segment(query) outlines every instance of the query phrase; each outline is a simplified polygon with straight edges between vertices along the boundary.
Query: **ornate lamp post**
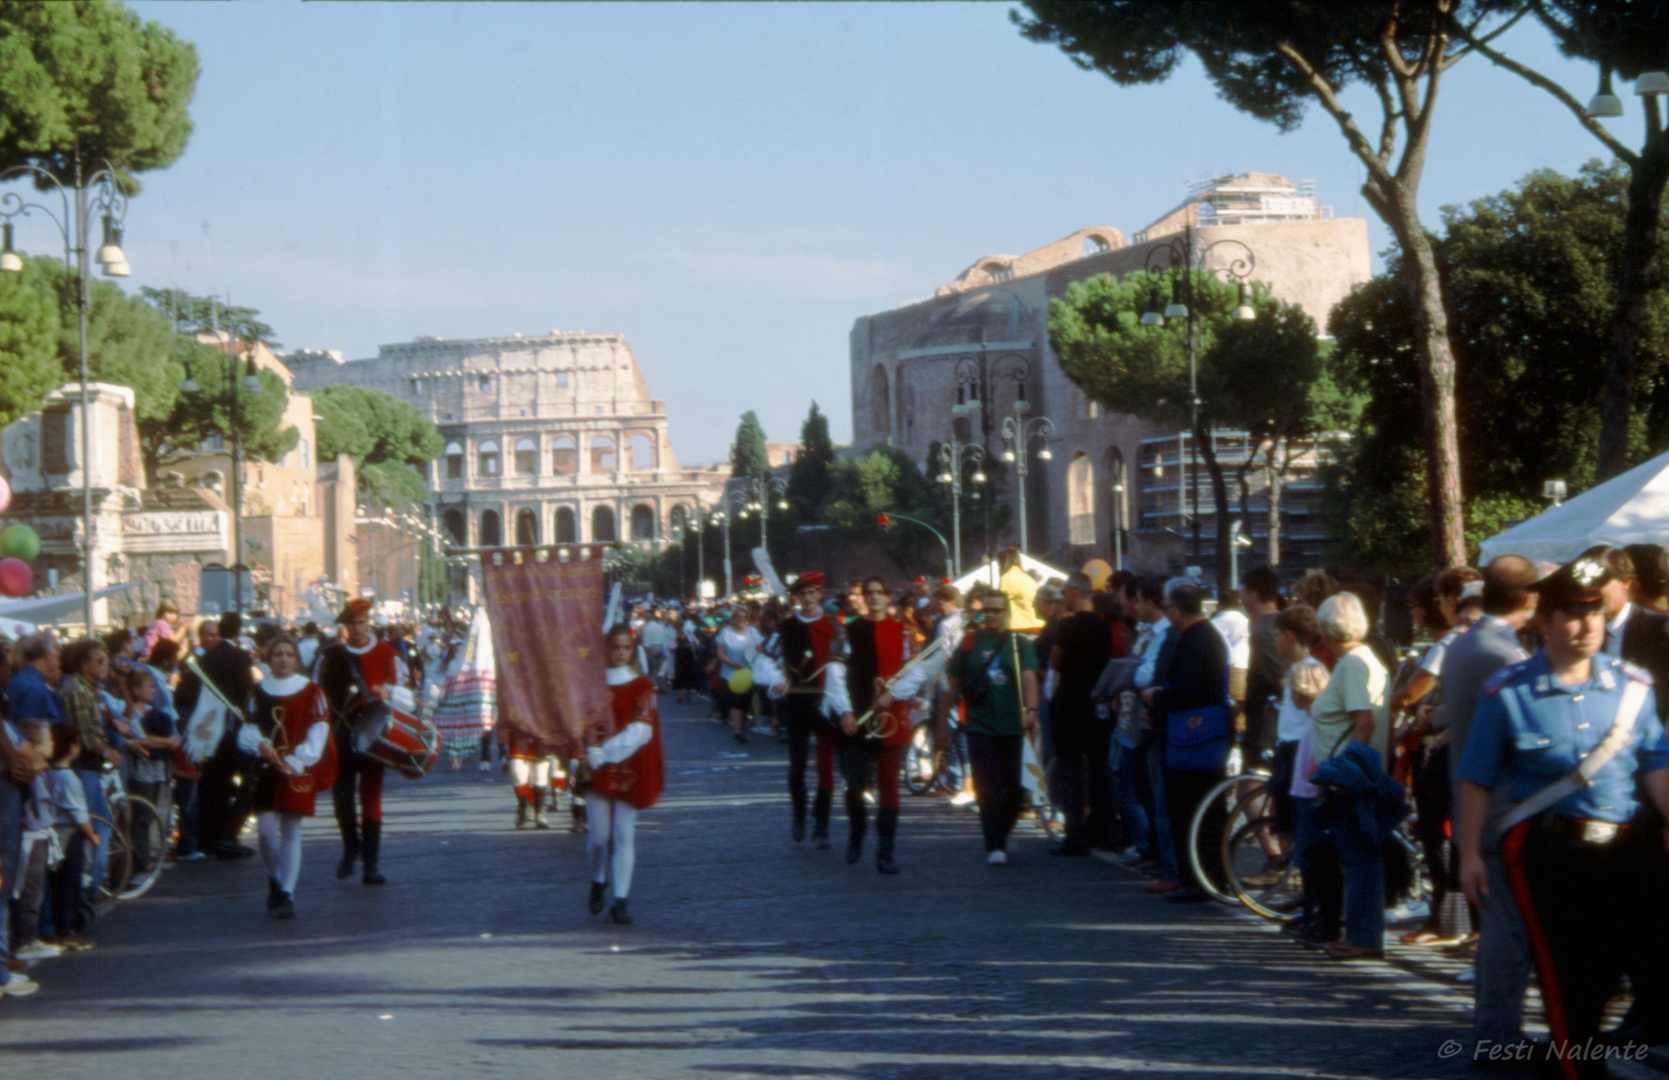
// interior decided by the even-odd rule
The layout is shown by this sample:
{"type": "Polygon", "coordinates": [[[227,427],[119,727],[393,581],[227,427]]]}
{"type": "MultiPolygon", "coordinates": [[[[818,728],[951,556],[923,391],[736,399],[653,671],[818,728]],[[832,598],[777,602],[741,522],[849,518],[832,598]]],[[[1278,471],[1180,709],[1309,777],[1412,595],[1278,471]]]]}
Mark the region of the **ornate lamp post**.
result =
{"type": "Polygon", "coordinates": [[[1233,318],[1240,321],[1255,320],[1255,310],[1250,306],[1248,279],[1255,266],[1255,255],[1247,245],[1235,239],[1223,239],[1195,250],[1190,224],[1182,232],[1152,249],[1147,256],[1145,269],[1150,273],[1161,271],[1179,272],[1171,303],[1161,313],[1156,308],[1141,314],[1141,326],[1162,326],[1168,318],[1185,320],[1189,375],[1190,434],[1194,441],[1192,468],[1188,470],[1193,517],[1192,528],[1193,558],[1199,562],[1201,526],[1198,487],[1199,446],[1208,435],[1200,430],[1197,378],[1196,279],[1202,271],[1239,283],[1239,302],[1233,312],[1233,318]],[[1207,255],[1219,248],[1238,251],[1225,266],[1205,266],[1207,255]]]}
{"type": "Polygon", "coordinates": [[[950,486],[952,507],[952,548],[953,576],[961,574],[960,500],[964,483],[964,468],[971,466],[974,471],[969,479],[973,484],[983,486],[987,477],[981,467],[985,459],[985,448],[976,442],[965,442],[953,431],[952,439],[939,445],[936,456],[929,462],[929,467],[937,469],[936,481],[950,486]]]}
{"type": "Polygon", "coordinates": [[[85,583],[84,614],[88,636],[94,634],[93,514],[90,393],[88,367],[87,322],[90,299],[90,276],[88,232],[94,213],[102,220],[103,240],[95,257],[106,276],[125,277],[131,273],[120,245],[128,199],[119,184],[113,165],[100,159],[91,175],[84,174],[81,156],[75,155],[73,188],[66,189],[51,172],[32,165],[19,165],[0,172],[0,183],[29,175],[39,186],[57,191],[61,204],[57,213],[43,203],[32,203],[13,191],[0,194],[0,272],[20,272],[25,268],[22,258],[13,248],[14,219],[38,210],[55,223],[65,244],[65,265],[75,273],[78,320],[79,370],[82,412],[81,431],[83,506],[83,532],[81,550],[85,583]]]}
{"type": "Polygon", "coordinates": [[[768,477],[749,477],[733,478],[732,482],[738,485],[738,489],[746,496],[746,512],[759,514],[761,534],[760,546],[768,551],[767,536],[767,519],[773,504],[776,509],[786,510],[788,506],[786,499],[787,483],[781,478],[773,475],[768,477]]]}
{"type": "Polygon", "coordinates": [[[1029,408],[1023,400],[1017,400],[1012,415],[1003,418],[1001,430],[1005,445],[1003,460],[1016,465],[1019,523],[1019,546],[1022,553],[1029,554],[1028,543],[1027,495],[1028,460],[1031,455],[1031,446],[1037,442],[1043,443],[1036,456],[1045,463],[1053,458],[1047,444],[1054,431],[1054,424],[1049,418],[1041,416],[1028,419],[1025,415],[1029,408]]]}

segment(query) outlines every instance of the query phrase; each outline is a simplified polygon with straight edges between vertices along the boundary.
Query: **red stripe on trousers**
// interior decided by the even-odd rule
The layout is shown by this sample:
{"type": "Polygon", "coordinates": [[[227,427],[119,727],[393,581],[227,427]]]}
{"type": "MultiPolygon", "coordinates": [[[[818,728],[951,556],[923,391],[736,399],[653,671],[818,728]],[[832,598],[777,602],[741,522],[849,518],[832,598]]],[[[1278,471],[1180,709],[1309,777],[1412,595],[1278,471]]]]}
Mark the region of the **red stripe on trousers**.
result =
{"type": "Polygon", "coordinates": [[[1569,1030],[1557,974],[1523,866],[1522,849],[1532,822],[1527,820],[1513,827],[1502,839],[1502,855],[1509,881],[1529,939],[1538,977],[1538,981],[1553,1042],[1553,1049],[1558,1052],[1561,1071],[1566,1080],[1577,1080],[1576,1062],[1569,1055],[1569,1030]]]}

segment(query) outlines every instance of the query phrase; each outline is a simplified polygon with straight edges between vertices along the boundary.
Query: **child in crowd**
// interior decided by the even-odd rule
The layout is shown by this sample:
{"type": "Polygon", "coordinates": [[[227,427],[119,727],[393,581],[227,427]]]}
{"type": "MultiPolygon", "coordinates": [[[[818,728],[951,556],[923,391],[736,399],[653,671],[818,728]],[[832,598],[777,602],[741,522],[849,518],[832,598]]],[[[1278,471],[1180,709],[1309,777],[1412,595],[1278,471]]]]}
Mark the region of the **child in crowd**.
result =
{"type": "MultiPolygon", "coordinates": [[[[175,733],[175,720],[169,713],[156,706],[157,684],[155,673],[143,664],[131,669],[126,677],[130,701],[128,718],[135,735],[123,747],[129,754],[129,792],[155,806],[161,823],[169,821],[170,765],[173,753],[182,743],[175,733]]],[[[132,833],[138,867],[147,872],[166,852],[149,850],[152,830],[146,828],[133,828],[132,833]]]]}
{"type": "MultiPolygon", "coordinates": [[[[24,800],[20,864],[22,870],[12,895],[11,956],[26,961],[60,956],[61,949],[40,940],[39,924],[48,873],[62,855],[52,830],[50,786],[46,772],[33,778],[30,794],[24,800]]],[[[51,739],[48,724],[32,720],[16,725],[22,738],[32,744],[43,759],[51,760],[51,739]]]]}
{"type": "Polygon", "coordinates": [[[64,852],[63,859],[51,873],[53,926],[56,933],[54,943],[63,949],[83,950],[92,948],[92,941],[81,931],[92,926],[95,915],[84,902],[82,880],[90,849],[99,847],[99,838],[91,822],[82,783],[72,767],[82,750],[75,724],[60,720],[51,725],[51,768],[47,774],[51,823],[64,852]]]}
{"type": "MultiPolygon", "coordinates": [[[[1309,779],[1316,770],[1313,723],[1305,723],[1296,752],[1290,789],[1295,817],[1295,853],[1302,869],[1304,915],[1289,926],[1301,943],[1317,948],[1337,939],[1343,911],[1343,883],[1330,833],[1317,810],[1321,792],[1309,779]]],[[[1326,689],[1330,674],[1322,662],[1309,656],[1290,667],[1287,680],[1292,704],[1308,716],[1316,698],[1326,689]]]]}

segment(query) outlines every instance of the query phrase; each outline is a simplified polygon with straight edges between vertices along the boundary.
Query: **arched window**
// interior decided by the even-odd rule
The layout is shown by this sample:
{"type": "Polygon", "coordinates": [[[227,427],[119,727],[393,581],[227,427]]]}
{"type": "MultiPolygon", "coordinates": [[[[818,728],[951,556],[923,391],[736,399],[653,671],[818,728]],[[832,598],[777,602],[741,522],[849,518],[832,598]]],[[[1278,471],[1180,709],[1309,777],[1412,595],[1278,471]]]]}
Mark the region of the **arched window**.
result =
{"type": "Polygon", "coordinates": [[[446,479],[463,479],[464,453],[463,447],[457,442],[450,442],[445,447],[444,454],[446,461],[446,479]]]}
{"type": "Polygon", "coordinates": [[[631,538],[635,541],[646,541],[655,539],[655,516],[652,508],[647,505],[639,504],[632,509],[630,518],[631,538]]]}
{"type": "Polygon", "coordinates": [[[524,508],[517,511],[515,517],[515,542],[517,546],[532,546],[539,543],[539,522],[537,513],[531,509],[524,508]]]}
{"type": "Polygon", "coordinates": [[[1073,545],[1093,545],[1096,541],[1096,534],[1093,466],[1087,454],[1079,452],[1072,457],[1068,470],[1069,543],[1073,545]]]}
{"type": "Polygon", "coordinates": [[[669,513],[669,532],[674,538],[681,537],[691,524],[692,516],[688,508],[680,504],[674,506],[669,513]]]}
{"type": "Polygon", "coordinates": [[[559,476],[572,476],[577,474],[578,465],[575,439],[567,435],[559,435],[553,441],[551,454],[553,474],[559,476]]]}
{"type": "Polygon", "coordinates": [[[1107,526],[1109,538],[1130,527],[1128,504],[1128,482],[1125,462],[1119,447],[1109,447],[1104,457],[1105,482],[1108,495],[1107,504],[1107,526]]]}
{"type": "Polygon", "coordinates": [[[1102,253],[1111,250],[1111,246],[1105,238],[1097,234],[1090,234],[1083,239],[1080,250],[1080,257],[1086,257],[1102,253]]]}
{"type": "Polygon", "coordinates": [[[526,475],[532,475],[538,472],[538,453],[537,444],[531,438],[522,438],[515,443],[515,466],[517,474],[526,475]]]}
{"type": "Polygon", "coordinates": [[[889,377],[884,366],[877,364],[872,371],[869,382],[869,395],[870,421],[873,435],[879,440],[890,441],[892,432],[890,422],[891,410],[889,377]]]}
{"type": "Polygon", "coordinates": [[[616,467],[615,443],[611,436],[597,435],[590,442],[590,470],[593,474],[614,472],[616,467]]]}
{"type": "Polygon", "coordinates": [[[591,528],[591,541],[596,542],[612,542],[617,539],[615,525],[616,521],[613,509],[605,505],[599,505],[593,509],[591,528]]]}
{"type": "Polygon", "coordinates": [[[500,455],[499,446],[496,441],[488,439],[480,443],[478,447],[478,474],[482,477],[496,477],[500,475],[500,455]]]}
{"type": "Polygon", "coordinates": [[[465,516],[461,510],[454,508],[449,508],[443,512],[442,518],[446,531],[454,544],[461,547],[467,545],[467,528],[465,516]]]}
{"type": "Polygon", "coordinates": [[[483,510],[480,515],[479,522],[479,543],[481,547],[497,547],[502,546],[502,538],[501,525],[499,514],[493,510],[483,510]]]}
{"type": "Polygon", "coordinates": [[[578,542],[575,511],[570,507],[559,507],[556,513],[555,526],[555,542],[559,544],[568,544],[578,542]]]}
{"type": "Polygon", "coordinates": [[[631,436],[628,441],[632,471],[652,471],[655,467],[655,450],[654,439],[646,434],[639,433],[631,436]]]}

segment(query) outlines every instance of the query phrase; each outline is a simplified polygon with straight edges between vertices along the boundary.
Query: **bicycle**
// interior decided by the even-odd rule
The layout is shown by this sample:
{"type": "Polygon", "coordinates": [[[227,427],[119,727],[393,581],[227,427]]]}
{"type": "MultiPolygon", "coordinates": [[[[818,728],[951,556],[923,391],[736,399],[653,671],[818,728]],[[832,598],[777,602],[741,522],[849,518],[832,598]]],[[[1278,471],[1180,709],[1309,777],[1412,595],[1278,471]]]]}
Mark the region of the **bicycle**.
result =
{"type": "Polygon", "coordinates": [[[1195,877],[1209,897],[1226,906],[1236,906],[1243,902],[1232,886],[1228,841],[1252,819],[1264,817],[1261,811],[1267,795],[1268,772],[1260,767],[1239,771],[1239,747],[1231,751],[1228,767],[1233,774],[1214,786],[1197,807],[1189,825],[1188,840],[1189,859],[1195,877]]]}
{"type": "MultiPolygon", "coordinates": [[[[158,808],[148,800],[128,792],[118,770],[111,769],[104,774],[102,782],[110,815],[105,820],[115,834],[120,833],[129,863],[115,898],[125,900],[134,899],[147,893],[160,876],[166,862],[169,830],[158,808]]],[[[110,857],[115,858],[116,849],[112,847],[110,857]]]]}
{"type": "Polygon", "coordinates": [[[961,791],[969,768],[963,750],[955,735],[955,723],[951,721],[951,737],[947,740],[948,746],[940,747],[931,718],[919,722],[913,727],[911,742],[906,746],[903,770],[907,789],[914,795],[926,795],[936,788],[948,794],[954,794],[961,791]]]}

